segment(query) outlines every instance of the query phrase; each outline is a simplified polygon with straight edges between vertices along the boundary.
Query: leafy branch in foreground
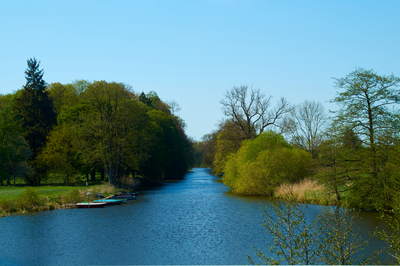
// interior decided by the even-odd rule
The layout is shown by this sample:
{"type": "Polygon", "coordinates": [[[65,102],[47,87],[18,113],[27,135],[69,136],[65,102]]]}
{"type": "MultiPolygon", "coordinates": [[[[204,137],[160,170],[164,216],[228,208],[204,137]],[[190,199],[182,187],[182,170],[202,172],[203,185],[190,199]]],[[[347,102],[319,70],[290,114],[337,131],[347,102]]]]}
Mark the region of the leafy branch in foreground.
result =
{"type": "Polygon", "coordinates": [[[350,210],[338,207],[324,207],[321,215],[318,216],[319,220],[318,225],[322,233],[320,236],[319,243],[320,256],[321,260],[324,264],[334,264],[338,265],[357,264],[369,264],[376,254],[369,257],[365,257],[364,254],[359,254],[363,249],[368,246],[370,239],[363,239],[359,234],[359,230],[354,231],[354,225],[357,219],[358,219],[357,214],[350,210]]]}
{"type": "MultiPolygon", "coordinates": [[[[266,264],[278,265],[282,263],[291,265],[298,264],[313,264],[318,262],[318,249],[315,248],[316,246],[315,240],[318,233],[315,229],[315,220],[310,223],[306,220],[306,211],[308,206],[292,202],[295,198],[294,194],[289,194],[286,202],[271,202],[270,206],[263,208],[263,214],[264,220],[263,225],[269,233],[273,235],[274,239],[274,244],[270,245],[269,249],[272,253],[276,253],[279,258],[278,260],[264,255],[263,252],[255,248],[258,257],[266,264]]],[[[247,255],[250,263],[255,264],[251,257],[247,255]]]]}
{"type": "MultiPolygon", "coordinates": [[[[270,252],[276,254],[278,259],[267,256],[261,251],[254,247],[257,255],[264,264],[278,265],[283,263],[291,265],[300,264],[306,265],[323,263],[324,264],[357,264],[370,262],[375,256],[367,257],[359,253],[367,246],[369,241],[361,238],[358,233],[353,231],[357,216],[349,211],[338,207],[323,207],[322,212],[317,218],[310,221],[307,217],[307,205],[299,204],[291,191],[289,192],[286,202],[271,202],[269,206],[263,208],[264,226],[269,234],[273,235],[273,242],[269,246],[270,252]]],[[[248,261],[252,264],[255,264],[254,260],[247,254],[248,261]]]]}
{"type": "Polygon", "coordinates": [[[397,200],[392,210],[381,212],[381,219],[385,220],[385,225],[389,228],[389,232],[384,230],[380,231],[376,234],[380,240],[384,240],[389,245],[385,251],[390,256],[395,259],[396,264],[400,264],[400,226],[399,228],[400,222],[400,202],[397,200]]]}

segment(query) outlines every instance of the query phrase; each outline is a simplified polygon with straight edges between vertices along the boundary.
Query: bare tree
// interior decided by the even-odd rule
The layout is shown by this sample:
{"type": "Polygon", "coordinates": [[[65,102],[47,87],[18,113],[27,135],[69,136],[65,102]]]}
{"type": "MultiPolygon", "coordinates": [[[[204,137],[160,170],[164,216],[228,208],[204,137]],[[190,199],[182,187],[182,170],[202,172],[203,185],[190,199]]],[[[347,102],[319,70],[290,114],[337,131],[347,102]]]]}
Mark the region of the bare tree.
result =
{"type": "Polygon", "coordinates": [[[295,106],[290,113],[291,127],[290,132],[292,136],[292,143],[301,148],[310,152],[314,156],[315,151],[318,147],[321,141],[321,131],[327,120],[324,107],[320,102],[306,100],[301,104],[295,106]]]}
{"type": "Polygon", "coordinates": [[[259,135],[267,126],[272,125],[279,126],[278,122],[284,114],[290,111],[289,105],[286,99],[282,97],[278,103],[275,109],[270,110],[272,96],[267,97],[257,89],[249,88],[246,84],[238,87],[236,86],[226,92],[223,100],[219,101],[223,105],[222,110],[225,115],[241,128],[241,129],[245,134],[247,139],[252,139],[259,135]]]}
{"type": "Polygon", "coordinates": [[[177,102],[173,101],[167,101],[166,103],[169,107],[169,109],[171,113],[171,114],[176,115],[176,113],[180,112],[181,111],[181,107],[180,106],[177,102]]]}

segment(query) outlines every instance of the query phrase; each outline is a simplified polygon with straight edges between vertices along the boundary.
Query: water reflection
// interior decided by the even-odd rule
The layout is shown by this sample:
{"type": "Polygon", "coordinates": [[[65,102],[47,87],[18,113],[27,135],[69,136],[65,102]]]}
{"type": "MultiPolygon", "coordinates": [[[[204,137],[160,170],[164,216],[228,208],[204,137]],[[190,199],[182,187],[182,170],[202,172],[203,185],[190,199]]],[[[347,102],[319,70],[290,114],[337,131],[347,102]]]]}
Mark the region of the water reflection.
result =
{"type": "MultiPolygon", "coordinates": [[[[263,228],[261,206],[269,205],[266,197],[243,197],[228,193],[228,188],[216,180],[207,169],[195,169],[187,174],[185,181],[167,182],[162,187],[142,191],[137,201],[132,201],[127,204],[99,209],[83,209],[60,210],[27,215],[8,217],[0,219],[1,236],[0,247],[0,264],[40,265],[125,264],[247,264],[246,252],[254,256],[253,244],[267,252],[272,239],[263,228]]],[[[382,223],[372,213],[363,213],[362,232],[371,231],[382,223]]],[[[310,205],[308,209],[309,220],[314,218],[320,213],[320,206],[310,205]]]]}

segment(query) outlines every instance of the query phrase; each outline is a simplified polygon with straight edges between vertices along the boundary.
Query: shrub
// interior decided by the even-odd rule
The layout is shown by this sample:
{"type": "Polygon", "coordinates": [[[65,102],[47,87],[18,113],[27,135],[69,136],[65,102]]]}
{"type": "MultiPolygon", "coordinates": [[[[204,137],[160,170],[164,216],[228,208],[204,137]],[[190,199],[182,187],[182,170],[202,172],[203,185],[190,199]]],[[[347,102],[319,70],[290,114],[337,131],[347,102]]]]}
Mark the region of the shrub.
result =
{"type": "Polygon", "coordinates": [[[64,196],[64,201],[68,203],[76,203],[82,200],[81,199],[80,193],[78,189],[74,189],[70,191],[64,196]]]}
{"type": "Polygon", "coordinates": [[[293,148],[284,140],[282,136],[271,131],[262,134],[255,139],[244,143],[236,154],[230,156],[226,164],[223,179],[224,183],[236,193],[251,195],[272,195],[276,187],[285,182],[290,183],[296,182],[310,175],[313,168],[312,159],[310,154],[302,150],[293,148]]]}
{"type": "Polygon", "coordinates": [[[12,213],[17,211],[16,201],[14,200],[1,199],[0,202],[0,207],[3,212],[7,212],[12,213]]]}
{"type": "Polygon", "coordinates": [[[20,197],[19,200],[20,205],[20,209],[30,209],[34,206],[39,206],[41,201],[38,193],[34,188],[28,187],[27,187],[20,197]]]}

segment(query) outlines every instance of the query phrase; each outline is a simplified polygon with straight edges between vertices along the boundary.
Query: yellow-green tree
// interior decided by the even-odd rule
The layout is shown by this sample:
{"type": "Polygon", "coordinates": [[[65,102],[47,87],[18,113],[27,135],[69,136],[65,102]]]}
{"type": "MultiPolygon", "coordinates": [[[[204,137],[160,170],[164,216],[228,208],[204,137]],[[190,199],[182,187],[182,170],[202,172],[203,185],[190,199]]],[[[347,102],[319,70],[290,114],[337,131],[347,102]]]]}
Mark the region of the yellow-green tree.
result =
{"type": "Polygon", "coordinates": [[[54,83],[52,83],[47,86],[47,90],[49,94],[49,96],[53,101],[54,106],[56,114],[59,115],[64,108],[70,107],[78,103],[79,101],[79,93],[77,89],[75,88],[73,84],[68,84],[64,85],[58,82],[54,83]]]}
{"type": "Polygon", "coordinates": [[[62,176],[66,185],[69,181],[69,179],[77,173],[79,168],[82,164],[80,157],[81,153],[79,148],[74,146],[74,143],[76,134],[75,127],[70,124],[65,123],[53,128],[47,138],[46,146],[42,150],[37,159],[37,163],[46,168],[51,173],[62,176]]]}
{"type": "Polygon", "coordinates": [[[290,144],[285,141],[282,136],[271,131],[267,131],[259,135],[256,139],[243,142],[241,147],[236,154],[230,155],[224,169],[225,171],[223,178],[224,183],[236,193],[251,195],[272,195],[276,187],[282,183],[292,183],[300,180],[310,175],[313,167],[311,155],[303,150],[293,148],[290,144]]]}
{"type": "Polygon", "coordinates": [[[218,175],[224,172],[224,168],[228,157],[232,154],[236,153],[239,149],[243,141],[247,139],[247,136],[235,122],[231,120],[226,120],[221,122],[219,126],[220,128],[218,132],[216,145],[215,148],[215,152],[212,164],[213,171],[218,175]]]}

